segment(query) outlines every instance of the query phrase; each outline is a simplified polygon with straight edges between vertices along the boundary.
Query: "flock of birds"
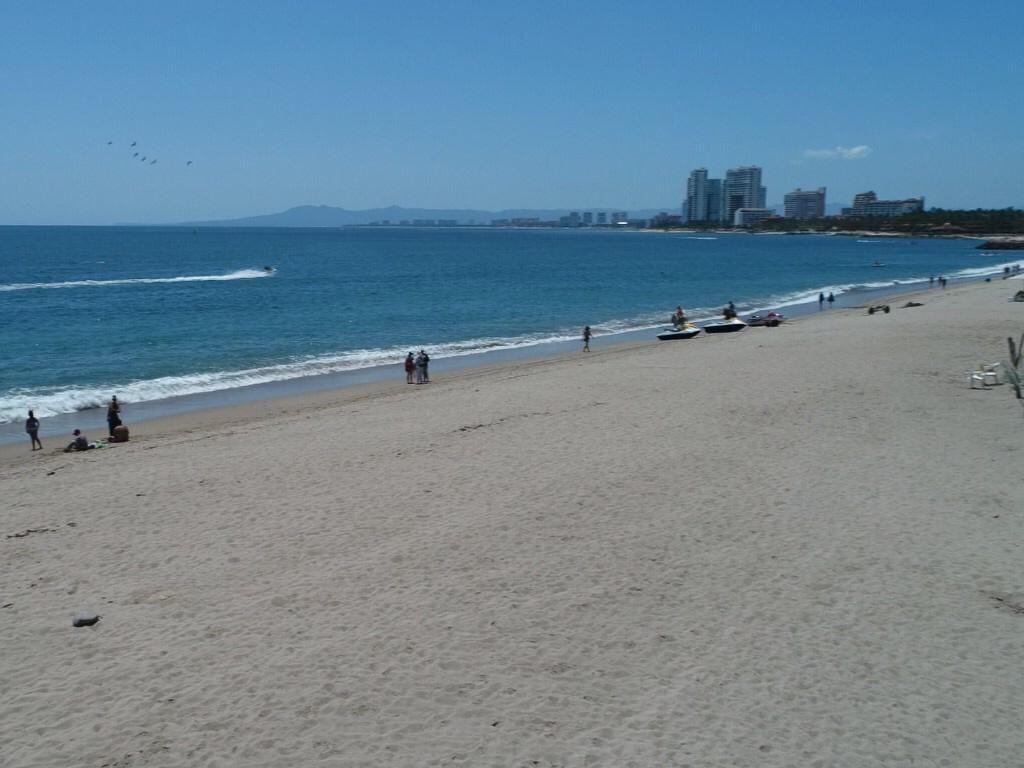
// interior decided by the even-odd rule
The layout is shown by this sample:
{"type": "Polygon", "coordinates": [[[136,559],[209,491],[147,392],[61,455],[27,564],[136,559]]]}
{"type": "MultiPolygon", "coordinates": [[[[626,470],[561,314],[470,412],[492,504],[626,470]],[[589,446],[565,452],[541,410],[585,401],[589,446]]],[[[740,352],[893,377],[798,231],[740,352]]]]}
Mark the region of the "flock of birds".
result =
{"type": "MultiPolygon", "coordinates": [[[[129,146],[129,150],[134,150],[132,157],[140,160],[143,164],[154,165],[158,162],[158,158],[150,158],[145,155],[141,155],[141,151],[136,149],[137,145],[137,141],[132,141],[129,146]]],[[[194,162],[192,160],[188,160],[185,164],[187,166],[191,166],[194,162]]],[[[110,139],[106,146],[114,146],[114,142],[110,139]]]]}

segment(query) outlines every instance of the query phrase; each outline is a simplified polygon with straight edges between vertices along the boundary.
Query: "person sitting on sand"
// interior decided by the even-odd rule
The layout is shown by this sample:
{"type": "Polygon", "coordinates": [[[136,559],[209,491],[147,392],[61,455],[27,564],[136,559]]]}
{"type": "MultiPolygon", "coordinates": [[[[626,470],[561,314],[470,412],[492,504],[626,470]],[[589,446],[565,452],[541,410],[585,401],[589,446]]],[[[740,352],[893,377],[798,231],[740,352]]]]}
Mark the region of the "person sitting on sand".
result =
{"type": "Polygon", "coordinates": [[[94,447],[89,442],[85,435],[81,433],[80,429],[75,429],[73,433],[74,439],[64,450],[64,452],[82,451],[90,449],[94,447]]]}

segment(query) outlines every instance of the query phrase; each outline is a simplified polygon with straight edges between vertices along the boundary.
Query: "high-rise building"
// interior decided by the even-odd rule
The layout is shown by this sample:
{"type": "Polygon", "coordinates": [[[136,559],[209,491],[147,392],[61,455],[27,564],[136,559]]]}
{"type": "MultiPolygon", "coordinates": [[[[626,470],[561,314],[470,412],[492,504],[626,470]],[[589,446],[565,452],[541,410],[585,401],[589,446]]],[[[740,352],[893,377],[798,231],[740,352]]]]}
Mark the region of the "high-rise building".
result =
{"type": "Polygon", "coordinates": [[[815,190],[802,190],[798,188],[784,196],[784,214],[786,218],[801,219],[823,218],[825,214],[826,187],[822,187],[815,190]]]}
{"type": "Polygon", "coordinates": [[[708,217],[708,221],[716,223],[720,223],[725,222],[725,206],[724,183],[722,179],[708,179],[706,186],[706,193],[708,217]]]}
{"type": "Polygon", "coordinates": [[[597,225],[607,225],[607,212],[597,212],[597,225]]]}
{"type": "Polygon", "coordinates": [[[708,220],[707,209],[706,189],[707,181],[707,169],[702,167],[694,170],[690,174],[687,181],[687,190],[684,211],[684,220],[688,222],[703,222],[708,220]]]}
{"type": "Polygon", "coordinates": [[[899,216],[922,211],[924,207],[924,196],[899,200],[878,200],[876,194],[872,191],[855,195],[851,212],[855,216],[899,216]]]}
{"type": "Polygon", "coordinates": [[[732,221],[735,213],[739,208],[756,209],[765,208],[766,188],[761,185],[761,177],[762,169],[758,166],[742,166],[727,170],[725,182],[725,213],[727,221],[732,221]]]}
{"type": "Polygon", "coordinates": [[[734,213],[732,222],[734,226],[743,227],[751,227],[756,225],[769,218],[772,218],[775,214],[774,210],[761,207],[759,208],[743,208],[737,209],[734,213]]]}
{"type": "Polygon", "coordinates": [[[873,191],[867,191],[869,192],[859,193],[854,196],[853,203],[853,211],[854,215],[862,215],[867,204],[875,202],[877,199],[877,194],[873,191]]]}
{"type": "Polygon", "coordinates": [[[683,221],[689,223],[714,222],[722,222],[724,218],[723,207],[724,198],[722,192],[723,183],[721,179],[709,179],[705,168],[698,168],[691,172],[687,181],[687,193],[683,208],[683,221]]]}
{"type": "Polygon", "coordinates": [[[583,224],[586,226],[591,226],[593,223],[593,213],[588,211],[583,213],[583,224]]]}

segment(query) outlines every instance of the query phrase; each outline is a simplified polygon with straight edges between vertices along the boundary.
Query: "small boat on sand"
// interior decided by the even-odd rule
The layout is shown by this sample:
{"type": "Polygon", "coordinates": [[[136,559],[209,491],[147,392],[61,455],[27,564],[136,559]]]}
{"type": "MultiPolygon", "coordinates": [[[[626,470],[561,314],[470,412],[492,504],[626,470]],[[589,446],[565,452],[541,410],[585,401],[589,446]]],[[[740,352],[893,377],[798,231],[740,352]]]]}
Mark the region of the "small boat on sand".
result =
{"type": "Polygon", "coordinates": [[[665,329],[656,336],[660,340],[666,340],[689,339],[695,337],[701,332],[701,328],[690,323],[686,323],[683,325],[665,329]]]}
{"type": "Polygon", "coordinates": [[[703,329],[706,333],[712,334],[717,333],[728,333],[740,331],[747,327],[748,324],[736,317],[732,317],[720,322],[705,325],[703,329]]]}
{"type": "Polygon", "coordinates": [[[782,323],[785,319],[783,314],[772,311],[764,315],[757,314],[749,315],[746,321],[749,326],[753,326],[776,327],[782,323]]]}

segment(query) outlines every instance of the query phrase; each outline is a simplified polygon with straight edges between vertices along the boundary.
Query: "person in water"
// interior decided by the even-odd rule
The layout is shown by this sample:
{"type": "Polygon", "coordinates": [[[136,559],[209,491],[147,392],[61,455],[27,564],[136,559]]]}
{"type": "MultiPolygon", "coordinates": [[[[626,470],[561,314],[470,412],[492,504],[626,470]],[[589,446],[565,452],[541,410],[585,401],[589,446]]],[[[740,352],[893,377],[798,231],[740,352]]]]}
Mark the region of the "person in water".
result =
{"type": "Polygon", "coordinates": [[[33,411],[29,410],[25,426],[26,433],[30,436],[32,443],[32,450],[42,450],[43,447],[38,437],[38,431],[40,427],[40,422],[34,415],[33,411]]]}
{"type": "Polygon", "coordinates": [[[831,291],[828,295],[827,300],[828,303],[830,308],[831,308],[835,300],[835,298],[832,292],[831,291]]]}
{"type": "Polygon", "coordinates": [[[818,301],[819,309],[822,309],[825,301],[825,296],[823,292],[819,293],[818,301]]]}

